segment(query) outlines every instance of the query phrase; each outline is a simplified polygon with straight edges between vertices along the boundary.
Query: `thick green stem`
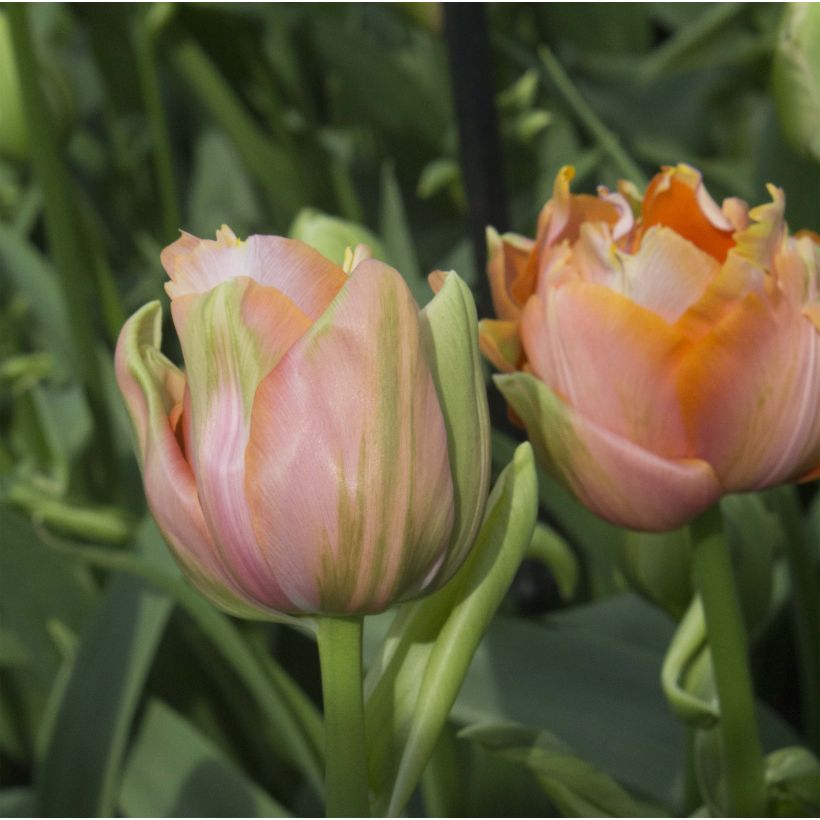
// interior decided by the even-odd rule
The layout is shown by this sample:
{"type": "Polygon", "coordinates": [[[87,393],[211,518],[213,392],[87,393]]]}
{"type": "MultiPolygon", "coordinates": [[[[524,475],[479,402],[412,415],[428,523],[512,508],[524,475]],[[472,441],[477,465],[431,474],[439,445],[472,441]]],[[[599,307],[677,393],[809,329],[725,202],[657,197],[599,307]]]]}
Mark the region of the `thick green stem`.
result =
{"type": "Polygon", "coordinates": [[[793,607],[799,663],[801,699],[801,712],[805,733],[815,751],[820,753],[820,599],[817,568],[814,563],[794,487],[783,487],[776,490],[774,496],[785,532],[785,552],[793,589],[793,607]]]}
{"type": "Polygon", "coordinates": [[[693,522],[693,579],[703,605],[720,711],[719,725],[727,793],[727,811],[730,816],[764,816],[766,811],[763,754],[759,737],[747,650],[747,640],[727,543],[723,531],[719,509],[715,507],[693,522]]]}
{"type": "Polygon", "coordinates": [[[325,721],[326,755],[326,812],[328,817],[370,817],[362,680],[362,642],[363,618],[317,618],[325,721]]]}

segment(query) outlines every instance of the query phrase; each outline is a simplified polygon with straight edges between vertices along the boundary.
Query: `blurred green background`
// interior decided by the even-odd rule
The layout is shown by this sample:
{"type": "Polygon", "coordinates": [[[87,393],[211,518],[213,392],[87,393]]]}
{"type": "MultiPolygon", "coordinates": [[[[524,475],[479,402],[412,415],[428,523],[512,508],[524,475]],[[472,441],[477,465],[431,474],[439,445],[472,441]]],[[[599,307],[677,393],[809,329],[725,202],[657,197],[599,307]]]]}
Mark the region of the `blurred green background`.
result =
{"type": "MultiPolygon", "coordinates": [[[[420,304],[430,298],[424,275],[434,268],[456,269],[488,306],[475,225],[486,212],[501,229],[530,234],[562,164],[577,166],[576,191],[630,177],[640,185],[662,164],[686,161],[703,171],[711,195],[765,202],[767,181],[785,188],[791,229],[820,227],[820,14],[777,4],[497,4],[457,19],[439,4],[217,5],[0,5],[0,566],[0,809],[5,813],[162,815],[314,813],[322,809],[313,785],[320,767],[317,668],[311,643],[289,629],[237,623],[214,612],[183,585],[149,520],[112,369],[113,343],[126,316],[150,299],[164,299],[159,253],[182,229],[207,237],[225,222],[237,233],[291,233],[339,260],[346,246],[363,240],[404,274],[420,304]],[[453,96],[459,36],[489,42],[489,64],[453,96]],[[493,123],[459,119],[455,112],[482,102],[494,105],[499,149],[485,164],[464,163],[472,148],[494,145],[493,123]],[[480,192],[497,192],[477,213],[480,192]]],[[[656,676],[674,621],[627,590],[617,559],[621,534],[591,517],[545,480],[542,484],[544,528],[454,712],[457,723],[511,718],[552,731],[602,772],[589,788],[604,796],[623,785],[658,812],[688,810],[682,732],[663,701],[656,676]]],[[[770,747],[797,743],[810,706],[800,706],[782,546],[769,512],[756,510],[768,524],[745,537],[760,542],[744,567],[766,729],[770,747]]],[[[530,772],[448,732],[435,764],[457,774],[443,790],[434,766],[410,812],[502,814],[550,813],[556,805],[530,772]]],[[[820,505],[811,486],[800,497],[810,543],[820,540],[820,505]]],[[[496,399],[496,466],[509,458],[512,443],[496,399]]],[[[663,606],[678,617],[680,592],[666,590],[663,606]]]]}

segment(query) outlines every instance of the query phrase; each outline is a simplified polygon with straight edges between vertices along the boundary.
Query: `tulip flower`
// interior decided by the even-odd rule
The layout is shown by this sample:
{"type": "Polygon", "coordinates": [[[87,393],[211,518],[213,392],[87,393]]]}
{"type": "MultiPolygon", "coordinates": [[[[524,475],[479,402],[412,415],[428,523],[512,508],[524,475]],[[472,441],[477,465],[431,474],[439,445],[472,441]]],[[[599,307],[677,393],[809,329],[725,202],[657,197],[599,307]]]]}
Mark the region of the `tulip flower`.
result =
{"type": "Polygon", "coordinates": [[[663,169],[651,182],[643,198],[631,184],[621,183],[616,193],[600,188],[596,196],[570,194],[571,167],[559,171],[551,198],[540,214],[536,239],[489,232],[489,275],[497,319],[481,322],[481,350],[503,373],[495,378],[515,417],[526,427],[541,464],[593,511],[614,523],[640,530],[663,531],[681,526],[726,493],[757,490],[784,482],[809,480],[820,473],[820,237],[805,231],[791,236],[784,221],[785,194],[769,185],[772,202],[750,210],[738,199],[726,199],[720,207],[711,199],[696,169],[680,165],[663,169]]]}
{"type": "Polygon", "coordinates": [[[480,368],[475,311],[468,289],[453,272],[444,276],[440,293],[420,312],[400,274],[359,247],[342,268],[301,242],[280,237],[253,236],[243,243],[224,225],[213,242],[185,234],[162,253],[161,260],[170,278],[166,287],[186,369],[180,370],[160,352],[162,315],[158,301],[142,307],[123,326],[116,352],[116,377],[131,416],[149,507],[183,571],[198,588],[219,605],[235,614],[361,614],[375,612],[443,585],[465,558],[481,519],[489,475],[489,426],[480,368]]]}

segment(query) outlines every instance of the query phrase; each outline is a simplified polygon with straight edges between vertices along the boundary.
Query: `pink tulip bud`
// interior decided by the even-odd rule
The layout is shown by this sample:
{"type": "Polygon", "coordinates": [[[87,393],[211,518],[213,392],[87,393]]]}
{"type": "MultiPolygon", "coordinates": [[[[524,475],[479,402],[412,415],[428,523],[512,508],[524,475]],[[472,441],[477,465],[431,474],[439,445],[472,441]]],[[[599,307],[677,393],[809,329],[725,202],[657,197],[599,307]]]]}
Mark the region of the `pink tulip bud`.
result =
{"type": "Polygon", "coordinates": [[[160,353],[160,304],[147,304],[123,326],[116,353],[117,378],[132,419],[150,509],[186,575],[215,602],[234,613],[343,614],[374,612],[442,585],[454,572],[470,547],[482,514],[489,472],[488,420],[484,396],[465,386],[480,371],[475,314],[466,288],[454,273],[447,275],[443,291],[420,313],[399,273],[360,250],[350,258],[351,274],[299,241],[256,235],[242,243],[224,226],[214,242],[183,234],[160,258],[171,279],[166,285],[186,367],[184,374],[160,353]],[[446,324],[475,340],[472,344],[447,345],[446,324]],[[458,414],[463,426],[456,432],[449,416],[458,414]]]}
{"type": "Polygon", "coordinates": [[[820,476],[820,236],[806,232],[791,237],[784,221],[784,192],[769,185],[772,202],[749,211],[742,201],[730,198],[719,207],[709,196],[696,169],[683,165],[662,169],[641,199],[634,187],[623,182],[615,194],[601,188],[596,196],[570,194],[571,167],[560,170],[552,197],[540,214],[536,240],[490,232],[488,270],[498,320],[481,322],[481,349],[502,372],[495,380],[533,442],[541,463],[596,513],[624,527],[659,531],[677,528],[726,493],[756,490],[784,482],[806,480],[820,476]]]}

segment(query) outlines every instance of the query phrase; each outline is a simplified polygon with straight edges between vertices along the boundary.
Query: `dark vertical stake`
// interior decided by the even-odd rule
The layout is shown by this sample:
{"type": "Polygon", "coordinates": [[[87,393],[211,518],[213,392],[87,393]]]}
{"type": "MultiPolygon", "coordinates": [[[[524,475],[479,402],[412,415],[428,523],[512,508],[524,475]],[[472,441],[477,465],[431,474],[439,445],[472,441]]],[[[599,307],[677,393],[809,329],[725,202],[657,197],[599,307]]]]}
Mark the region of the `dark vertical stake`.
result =
{"type": "Polygon", "coordinates": [[[492,307],[486,273],[486,226],[492,225],[502,231],[508,228],[501,148],[494,99],[491,65],[491,57],[484,5],[477,3],[444,3],[444,29],[449,55],[451,77],[459,135],[461,168],[467,197],[470,235],[473,243],[477,272],[476,300],[479,317],[492,316],[492,307]]]}

